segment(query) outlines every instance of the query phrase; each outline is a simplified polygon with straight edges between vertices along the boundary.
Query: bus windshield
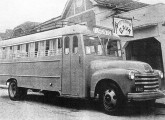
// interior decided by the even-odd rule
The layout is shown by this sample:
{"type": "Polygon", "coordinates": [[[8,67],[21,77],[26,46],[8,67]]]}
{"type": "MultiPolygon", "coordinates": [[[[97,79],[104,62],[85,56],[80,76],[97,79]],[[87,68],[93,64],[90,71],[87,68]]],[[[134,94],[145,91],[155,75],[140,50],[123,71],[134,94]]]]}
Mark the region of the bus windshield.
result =
{"type": "Polygon", "coordinates": [[[107,56],[116,57],[121,57],[122,56],[121,45],[120,40],[114,40],[108,39],[110,40],[106,39],[101,39],[101,43],[102,43],[104,49],[107,56]]]}
{"type": "Polygon", "coordinates": [[[84,41],[85,53],[88,55],[92,54],[97,55],[103,55],[103,48],[100,41],[98,37],[96,37],[84,36],[84,41]]]}

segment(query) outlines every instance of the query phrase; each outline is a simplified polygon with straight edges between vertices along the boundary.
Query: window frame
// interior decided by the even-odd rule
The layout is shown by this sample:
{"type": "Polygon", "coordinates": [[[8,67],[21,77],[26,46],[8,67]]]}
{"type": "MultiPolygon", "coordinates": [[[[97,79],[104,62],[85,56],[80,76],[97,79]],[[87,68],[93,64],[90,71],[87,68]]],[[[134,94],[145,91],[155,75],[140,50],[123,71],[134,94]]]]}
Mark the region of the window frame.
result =
{"type": "Polygon", "coordinates": [[[69,55],[70,54],[70,42],[71,40],[69,36],[65,36],[65,38],[64,38],[64,53],[65,55],[69,55]],[[68,43],[66,42],[68,40],[68,43]],[[68,38],[67,40],[66,38],[68,38]],[[66,52],[66,50],[68,51],[66,52]],[[66,43],[67,43],[67,44],[66,43]],[[67,48],[68,47],[68,48],[67,48]],[[66,49],[67,48],[67,49],[66,49]],[[67,50],[68,49],[68,50],[67,50]]]}

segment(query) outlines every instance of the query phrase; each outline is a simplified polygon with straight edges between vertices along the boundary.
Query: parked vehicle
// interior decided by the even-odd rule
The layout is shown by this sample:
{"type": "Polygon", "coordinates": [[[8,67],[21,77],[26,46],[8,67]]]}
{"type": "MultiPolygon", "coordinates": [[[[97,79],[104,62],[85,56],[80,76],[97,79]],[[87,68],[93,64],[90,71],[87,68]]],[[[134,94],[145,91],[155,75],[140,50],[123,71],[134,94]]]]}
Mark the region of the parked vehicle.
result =
{"type": "Polygon", "coordinates": [[[61,28],[43,32],[20,37],[2,41],[0,41],[0,81],[5,82],[9,85],[8,90],[9,96],[11,100],[18,100],[25,97],[28,89],[35,91],[42,91],[45,95],[52,94],[65,97],[84,98],[90,99],[92,98],[100,100],[102,107],[107,113],[114,114],[119,110],[123,102],[128,101],[152,101],[165,96],[161,90],[161,81],[163,78],[163,73],[158,70],[153,70],[149,64],[143,62],[133,61],[127,61],[123,60],[120,38],[112,33],[111,35],[107,30],[102,28],[92,31],[88,27],[80,25],[74,25],[72,26],[68,26],[61,28]]]}

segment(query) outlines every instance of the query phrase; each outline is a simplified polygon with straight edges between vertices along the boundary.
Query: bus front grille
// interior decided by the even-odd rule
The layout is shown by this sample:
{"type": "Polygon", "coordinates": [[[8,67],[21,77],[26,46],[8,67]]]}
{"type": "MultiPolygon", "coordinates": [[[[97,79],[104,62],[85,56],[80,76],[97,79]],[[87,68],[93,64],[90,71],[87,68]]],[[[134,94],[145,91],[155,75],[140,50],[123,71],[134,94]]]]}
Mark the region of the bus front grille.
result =
{"type": "Polygon", "coordinates": [[[157,76],[155,75],[146,75],[136,74],[135,80],[135,84],[136,92],[145,92],[156,91],[159,87],[159,80],[157,76]]]}

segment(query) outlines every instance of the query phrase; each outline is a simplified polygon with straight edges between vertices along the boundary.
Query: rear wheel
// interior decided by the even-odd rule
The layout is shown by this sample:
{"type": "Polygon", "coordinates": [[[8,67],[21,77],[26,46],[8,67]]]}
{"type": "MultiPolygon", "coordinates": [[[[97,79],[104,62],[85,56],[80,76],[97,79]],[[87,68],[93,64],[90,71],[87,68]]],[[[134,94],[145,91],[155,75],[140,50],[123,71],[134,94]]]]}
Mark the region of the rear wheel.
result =
{"type": "Polygon", "coordinates": [[[18,90],[17,83],[15,81],[11,81],[9,84],[8,91],[9,96],[11,100],[17,100],[18,98],[18,90]]]}
{"type": "Polygon", "coordinates": [[[106,111],[104,112],[107,112],[109,114],[116,114],[118,113],[120,108],[121,108],[122,99],[123,99],[121,95],[121,93],[119,89],[116,85],[112,84],[110,84],[103,87],[100,97],[101,103],[102,108],[106,111]]]}
{"type": "Polygon", "coordinates": [[[23,99],[27,94],[27,89],[23,88],[21,88],[17,87],[17,85],[16,81],[11,81],[9,84],[8,90],[9,98],[12,100],[16,100],[23,99]]]}

